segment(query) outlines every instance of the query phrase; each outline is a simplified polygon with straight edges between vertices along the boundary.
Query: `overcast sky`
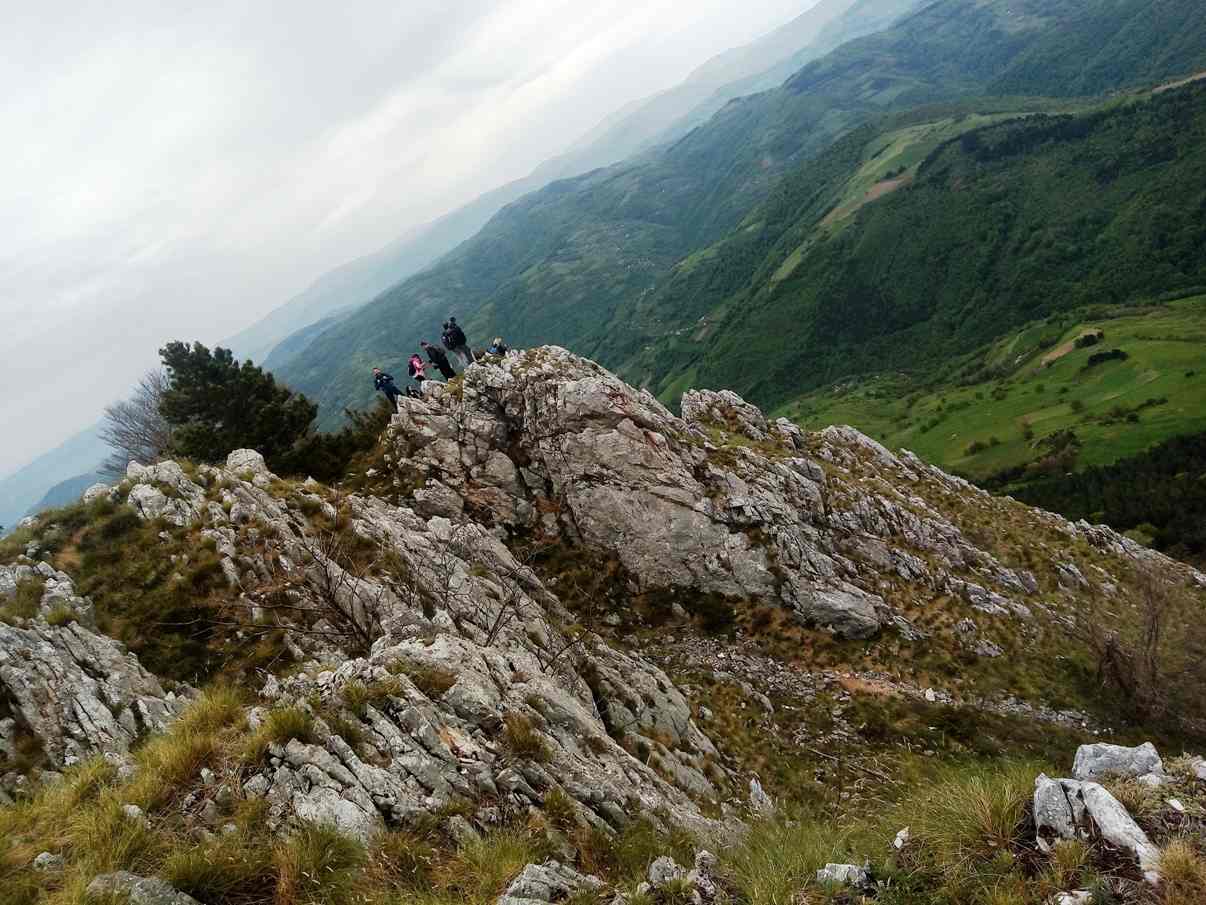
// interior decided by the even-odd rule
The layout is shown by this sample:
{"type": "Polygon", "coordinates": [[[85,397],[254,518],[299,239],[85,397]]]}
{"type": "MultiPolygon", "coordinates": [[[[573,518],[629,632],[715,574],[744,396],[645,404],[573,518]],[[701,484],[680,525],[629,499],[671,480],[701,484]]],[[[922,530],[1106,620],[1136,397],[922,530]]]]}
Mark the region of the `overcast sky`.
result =
{"type": "Polygon", "coordinates": [[[236,333],[329,270],[529,170],[564,149],[611,110],[674,84],[708,57],[754,38],[809,8],[810,0],[505,0],[372,0],[208,3],[0,0],[0,437],[0,477],[86,426],[141,373],[156,363],[156,348],[174,337],[214,343],[236,333]]]}

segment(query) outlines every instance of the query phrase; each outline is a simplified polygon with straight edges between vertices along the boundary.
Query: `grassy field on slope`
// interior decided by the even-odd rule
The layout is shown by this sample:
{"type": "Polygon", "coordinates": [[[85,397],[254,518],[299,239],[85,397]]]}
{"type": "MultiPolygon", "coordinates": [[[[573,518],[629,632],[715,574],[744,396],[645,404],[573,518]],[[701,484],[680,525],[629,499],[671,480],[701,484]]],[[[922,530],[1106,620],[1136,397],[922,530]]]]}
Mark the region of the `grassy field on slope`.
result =
{"type": "Polygon", "coordinates": [[[810,429],[833,423],[848,423],[873,434],[892,447],[907,447],[928,460],[978,479],[1040,459],[1046,451],[1043,440],[1061,431],[1072,430],[1081,444],[1075,466],[1108,464],[1144,450],[1172,436],[1206,429],[1206,295],[1148,308],[1099,312],[1096,318],[1078,317],[1069,325],[1034,324],[1003,339],[978,356],[987,367],[1017,366],[1009,376],[960,385],[955,380],[922,389],[905,377],[880,377],[844,384],[798,398],[778,411],[810,429]],[[1087,368],[1089,356],[1115,349],[1127,354],[1126,360],[1111,359],[1087,368]],[[1075,338],[1098,330],[1105,334],[1098,344],[1076,349],[1075,338]]]}

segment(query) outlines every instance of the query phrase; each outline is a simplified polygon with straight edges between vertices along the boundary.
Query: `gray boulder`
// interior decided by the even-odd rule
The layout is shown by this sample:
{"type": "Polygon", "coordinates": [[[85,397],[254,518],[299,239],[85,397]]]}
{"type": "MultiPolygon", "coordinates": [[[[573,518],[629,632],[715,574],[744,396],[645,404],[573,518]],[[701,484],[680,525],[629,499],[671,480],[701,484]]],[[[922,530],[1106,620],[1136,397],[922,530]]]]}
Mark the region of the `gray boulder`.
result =
{"type": "Polygon", "coordinates": [[[1146,742],[1139,746],[1131,747],[1102,743],[1082,745],[1077,750],[1072,775],[1075,779],[1096,781],[1112,776],[1141,778],[1151,776],[1160,781],[1165,775],[1163,763],[1153,743],[1146,742]]]}
{"type": "Polygon", "coordinates": [[[1072,779],[1052,779],[1041,773],[1036,780],[1033,804],[1038,846],[1044,852],[1050,851],[1056,839],[1091,839],[1096,833],[1112,846],[1135,857],[1148,882],[1159,883],[1159,851],[1120,803],[1103,787],[1097,783],[1072,779]]]}
{"type": "Polygon", "coordinates": [[[112,490],[110,485],[103,483],[95,483],[84,490],[80,500],[86,504],[91,503],[98,499],[108,496],[112,490]]]}
{"type": "Polygon", "coordinates": [[[197,900],[177,890],[159,878],[145,877],[123,871],[98,876],[91,881],[86,890],[86,899],[96,901],[108,901],[125,899],[129,905],[201,905],[197,900]]]}
{"type": "Polygon", "coordinates": [[[562,902],[583,891],[595,891],[602,888],[602,882],[594,876],[581,874],[553,859],[542,864],[528,864],[497,901],[497,905],[545,905],[562,902]]]}
{"type": "Polygon", "coordinates": [[[870,881],[869,875],[865,868],[853,864],[835,863],[828,863],[816,872],[816,880],[817,884],[857,887],[866,887],[870,881]]]}
{"type": "Polygon", "coordinates": [[[237,474],[248,473],[252,475],[265,474],[270,474],[266,465],[263,455],[254,450],[246,449],[238,449],[229,453],[226,462],[226,469],[237,474]]]}

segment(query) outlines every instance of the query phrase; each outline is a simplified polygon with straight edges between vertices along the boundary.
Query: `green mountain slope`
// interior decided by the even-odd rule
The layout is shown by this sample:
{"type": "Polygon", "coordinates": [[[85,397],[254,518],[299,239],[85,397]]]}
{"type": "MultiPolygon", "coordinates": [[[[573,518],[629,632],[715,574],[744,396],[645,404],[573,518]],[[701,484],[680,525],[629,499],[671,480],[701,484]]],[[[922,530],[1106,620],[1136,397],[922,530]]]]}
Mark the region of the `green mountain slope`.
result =
{"type": "Polygon", "coordinates": [[[791,72],[845,40],[872,32],[922,0],[823,0],[794,19],[757,40],[721,54],[699,67],[678,85],[633,103],[607,118],[569,149],[541,164],[528,175],[490,191],[435,220],[414,229],[380,249],[322,275],[311,286],[229,340],[228,344],[239,355],[263,362],[268,355],[287,356],[312,338],[317,321],[344,315],[400,281],[428,267],[480,230],[502,207],[557,180],[580,175],[681,137],[734,97],[780,83],[791,72]],[[308,333],[303,343],[294,333],[308,333]]]}
{"type": "MultiPolygon", "coordinates": [[[[1001,0],[938,0],[882,33],[856,41],[805,67],[780,89],[731,103],[707,124],[667,149],[619,166],[555,184],[504,209],[484,230],[432,269],[404,283],[323,334],[280,371],[282,378],[321,401],[328,425],[346,405],[364,405],[371,392],[366,369],[379,362],[395,363],[452,312],[480,339],[500,332],[515,344],[558,341],[616,364],[623,359],[609,350],[621,340],[625,359],[649,339],[629,330],[625,307],[658,287],[674,265],[741,227],[748,211],[776,191],[782,176],[795,170],[848,128],[884,112],[981,92],[1010,75],[1020,61],[1033,68],[1050,33],[1076,28],[1088,8],[1102,5],[1078,0],[1007,2],[1001,0]]],[[[1147,59],[1119,66],[1114,83],[1150,76],[1154,66],[1147,59]]],[[[1131,0],[1113,20],[1120,31],[1132,27],[1148,4],[1131,0]]],[[[1206,10],[1178,1],[1179,16],[1195,23],[1206,20],[1206,10]]],[[[1066,94],[1063,83],[1037,85],[1050,94],[1066,94]]]]}
{"type": "MultiPolygon", "coordinates": [[[[895,369],[922,373],[1032,320],[1092,303],[1121,303],[1206,283],[1206,89],[1193,84],[1138,103],[1123,103],[1080,116],[1033,116],[977,128],[939,146],[924,162],[896,176],[892,190],[835,223],[846,184],[802,179],[765,213],[768,220],[793,205],[801,212],[766,256],[740,260],[741,249],[720,248],[691,278],[696,285],[734,268],[741,287],[709,310],[706,336],[670,337],[630,366],[665,394],[685,372],[705,386],[725,382],[765,404],[777,404],[800,392],[846,377],[895,369]],[[733,368],[734,361],[756,362],[756,367],[733,368]]],[[[879,136],[855,135],[832,150],[826,165],[858,173],[879,136]]]]}

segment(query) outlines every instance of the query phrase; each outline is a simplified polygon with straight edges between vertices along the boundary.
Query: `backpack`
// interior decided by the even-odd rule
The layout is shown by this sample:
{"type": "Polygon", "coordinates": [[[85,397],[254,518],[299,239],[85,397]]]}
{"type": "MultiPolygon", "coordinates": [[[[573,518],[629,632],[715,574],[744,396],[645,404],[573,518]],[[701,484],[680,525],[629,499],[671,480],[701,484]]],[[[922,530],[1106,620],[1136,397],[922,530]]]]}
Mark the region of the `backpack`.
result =
{"type": "Polygon", "coordinates": [[[452,347],[463,346],[467,344],[467,338],[460,326],[455,324],[450,327],[449,334],[452,341],[452,347]]]}

